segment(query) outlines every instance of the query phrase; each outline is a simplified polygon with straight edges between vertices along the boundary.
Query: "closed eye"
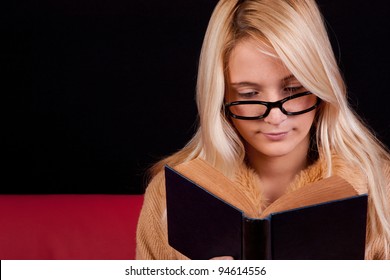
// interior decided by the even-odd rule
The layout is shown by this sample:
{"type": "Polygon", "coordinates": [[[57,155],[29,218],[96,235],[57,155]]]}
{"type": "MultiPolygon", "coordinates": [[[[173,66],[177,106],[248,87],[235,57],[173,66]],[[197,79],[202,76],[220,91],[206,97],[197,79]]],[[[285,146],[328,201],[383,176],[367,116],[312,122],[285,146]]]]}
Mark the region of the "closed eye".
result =
{"type": "Polygon", "coordinates": [[[256,91],[252,91],[248,92],[239,92],[238,94],[240,98],[248,99],[253,98],[256,96],[258,96],[259,93],[256,91]]]}
{"type": "Polygon", "coordinates": [[[304,87],[302,86],[298,86],[294,87],[286,87],[284,90],[288,93],[296,93],[304,91],[304,87]]]}

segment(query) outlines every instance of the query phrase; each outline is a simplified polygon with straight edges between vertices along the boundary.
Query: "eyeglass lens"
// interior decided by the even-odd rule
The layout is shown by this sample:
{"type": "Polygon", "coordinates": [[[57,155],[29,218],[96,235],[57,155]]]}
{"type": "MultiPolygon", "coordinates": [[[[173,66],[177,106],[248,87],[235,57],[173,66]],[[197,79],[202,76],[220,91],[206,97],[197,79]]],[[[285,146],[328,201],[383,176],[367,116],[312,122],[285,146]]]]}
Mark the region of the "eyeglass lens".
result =
{"type": "MultiPolygon", "coordinates": [[[[317,101],[317,97],[312,94],[308,95],[305,95],[297,98],[291,99],[283,103],[282,107],[286,112],[291,113],[295,113],[303,111],[308,109],[316,105],[317,101]]],[[[265,114],[267,110],[267,106],[260,104],[238,104],[230,107],[231,113],[238,116],[249,117],[257,117],[261,116],[265,114]]]]}

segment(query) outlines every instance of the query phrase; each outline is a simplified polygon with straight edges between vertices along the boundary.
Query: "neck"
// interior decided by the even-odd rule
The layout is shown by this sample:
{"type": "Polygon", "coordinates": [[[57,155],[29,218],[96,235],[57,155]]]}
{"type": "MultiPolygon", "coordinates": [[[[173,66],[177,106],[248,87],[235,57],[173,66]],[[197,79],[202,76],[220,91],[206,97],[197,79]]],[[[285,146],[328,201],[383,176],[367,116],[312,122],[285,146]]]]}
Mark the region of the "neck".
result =
{"type": "Polygon", "coordinates": [[[262,183],[263,192],[268,200],[271,202],[277,199],[284,193],[286,189],[293,181],[298,173],[307,167],[308,163],[307,156],[309,145],[309,141],[307,141],[307,145],[301,145],[291,152],[283,156],[271,157],[260,153],[251,147],[247,147],[247,155],[250,166],[256,171],[262,183]]]}

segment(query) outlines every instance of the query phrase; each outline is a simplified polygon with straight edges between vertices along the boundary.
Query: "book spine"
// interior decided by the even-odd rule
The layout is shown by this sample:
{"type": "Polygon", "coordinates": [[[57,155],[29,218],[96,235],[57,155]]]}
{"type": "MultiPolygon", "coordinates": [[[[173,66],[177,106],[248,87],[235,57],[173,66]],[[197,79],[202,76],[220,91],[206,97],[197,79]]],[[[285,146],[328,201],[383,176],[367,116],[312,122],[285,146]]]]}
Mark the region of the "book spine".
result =
{"type": "Polygon", "coordinates": [[[270,219],[254,219],[243,217],[243,223],[242,246],[242,255],[244,260],[264,260],[272,258],[271,251],[270,219]]]}

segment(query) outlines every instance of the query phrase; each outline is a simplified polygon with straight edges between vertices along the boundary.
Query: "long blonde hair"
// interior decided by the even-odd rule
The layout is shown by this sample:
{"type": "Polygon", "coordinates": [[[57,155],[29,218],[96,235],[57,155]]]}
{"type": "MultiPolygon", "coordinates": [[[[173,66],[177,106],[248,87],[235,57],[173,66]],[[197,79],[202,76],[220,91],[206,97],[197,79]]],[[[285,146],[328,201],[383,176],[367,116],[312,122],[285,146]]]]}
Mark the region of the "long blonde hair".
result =
{"type": "MultiPolygon", "coordinates": [[[[390,209],[386,192],[387,184],[384,172],[381,168],[390,158],[386,149],[367,128],[350,107],[347,100],[347,91],[332,50],[322,17],[314,0],[221,0],[215,9],[209,23],[202,48],[199,65],[197,88],[197,103],[199,115],[199,127],[197,133],[182,150],[155,165],[152,170],[153,174],[161,170],[162,166],[167,163],[172,165],[198,157],[204,158],[229,177],[232,177],[236,169],[244,160],[245,150],[242,141],[226,117],[223,108],[225,93],[225,76],[227,61],[230,52],[240,40],[250,38],[272,47],[283,63],[302,84],[306,88],[314,93],[324,101],[318,113],[318,119],[316,127],[316,140],[319,158],[326,163],[326,176],[332,175],[332,158],[334,154],[361,172],[366,177],[369,193],[369,232],[367,236],[368,252],[375,242],[379,243],[377,236],[381,236],[380,243],[384,250],[384,258],[390,258],[390,209]]],[[[366,258],[376,257],[367,253],[366,258]]]]}

